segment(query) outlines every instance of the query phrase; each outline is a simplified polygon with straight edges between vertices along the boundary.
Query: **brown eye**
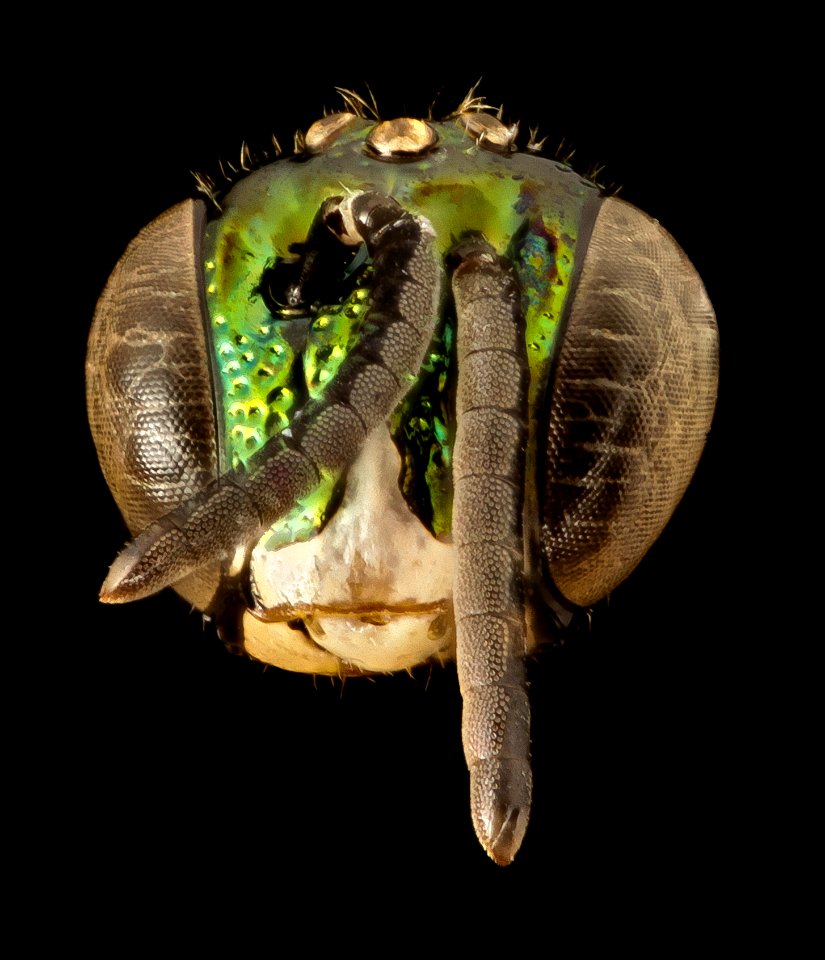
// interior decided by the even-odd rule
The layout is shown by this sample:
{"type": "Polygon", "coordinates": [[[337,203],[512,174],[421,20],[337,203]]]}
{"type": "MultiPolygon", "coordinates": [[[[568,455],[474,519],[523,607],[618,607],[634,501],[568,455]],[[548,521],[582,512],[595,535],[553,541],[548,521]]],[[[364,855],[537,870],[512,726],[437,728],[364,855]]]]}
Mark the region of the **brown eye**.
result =
{"type": "Polygon", "coordinates": [[[542,543],[551,577],[567,599],[581,606],[589,606],[612,591],[633,569],[659,535],[685,491],[701,453],[713,413],[718,372],[717,334],[714,314],[701,281],[681,250],[657,222],[621,200],[607,199],[600,209],[569,316],[548,411],[545,483],[542,500],[542,543]]]}

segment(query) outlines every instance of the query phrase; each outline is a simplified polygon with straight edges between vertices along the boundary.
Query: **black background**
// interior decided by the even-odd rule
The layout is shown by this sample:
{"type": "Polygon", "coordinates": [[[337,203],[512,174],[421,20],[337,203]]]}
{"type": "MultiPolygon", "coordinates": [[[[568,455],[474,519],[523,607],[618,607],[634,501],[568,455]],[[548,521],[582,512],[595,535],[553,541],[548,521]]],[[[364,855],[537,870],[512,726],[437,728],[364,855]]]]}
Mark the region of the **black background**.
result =
{"type": "Polygon", "coordinates": [[[595,66],[582,55],[554,59],[472,52],[459,58],[442,47],[396,47],[331,66],[301,60],[299,38],[280,36],[290,67],[263,42],[253,56],[227,58],[217,43],[203,54],[164,47],[161,31],[139,55],[97,51],[85,79],[70,78],[40,110],[43,129],[71,111],[71,137],[60,143],[59,203],[66,229],[55,267],[70,341],[58,441],[68,441],[74,492],[61,521],[60,542],[72,544],[70,562],[58,579],[68,632],[50,619],[36,646],[43,678],[60,684],[68,704],[56,735],[55,789],[73,791],[73,829],[61,832],[68,862],[82,861],[96,876],[96,894],[111,901],[136,872],[151,876],[151,902],[171,902],[179,885],[199,884],[218,900],[239,897],[261,912],[302,896],[391,896],[412,875],[428,886],[398,909],[401,917],[442,906],[468,884],[485,896],[533,896],[560,912],[575,900],[642,904],[686,919],[692,910],[715,910],[723,898],[736,827],[726,788],[735,773],[738,720],[729,698],[736,637],[728,625],[726,579],[734,562],[731,481],[734,429],[725,377],[737,321],[728,263],[731,229],[728,199],[740,128],[737,87],[721,79],[712,38],[698,38],[691,53],[646,49],[639,41],[595,66]],[[280,672],[225,653],[212,631],[171,592],[127,607],[101,607],[96,592],[127,534],[99,472],[85,419],[82,369],[86,337],[97,297],[126,244],[150,219],[194,191],[190,170],[216,172],[218,157],[235,160],[241,141],[265,142],[273,131],[285,147],[326,108],[338,107],[335,84],[375,93],[382,116],[425,115],[433,99],[445,114],[478,78],[488,102],[505,104],[504,118],[575,146],[577,169],[605,163],[602,178],[667,227],[697,265],[716,307],[721,331],[723,376],[717,417],[693,484],[665,533],[630,579],[593,613],[591,630],[539,655],[530,667],[535,785],[532,819],[522,851],[506,871],[487,860],[472,834],[460,737],[460,704],[454,668],[421,668],[415,674],[338,683],[280,672]],[[684,879],[699,871],[707,879],[700,892],[684,879]]]}

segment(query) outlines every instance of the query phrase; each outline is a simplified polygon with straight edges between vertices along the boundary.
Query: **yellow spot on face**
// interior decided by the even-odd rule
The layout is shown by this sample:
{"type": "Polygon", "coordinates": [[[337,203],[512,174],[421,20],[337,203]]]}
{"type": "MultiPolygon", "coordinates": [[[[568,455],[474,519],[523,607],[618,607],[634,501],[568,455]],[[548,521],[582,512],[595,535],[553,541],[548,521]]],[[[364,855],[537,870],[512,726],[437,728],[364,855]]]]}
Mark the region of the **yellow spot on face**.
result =
{"type": "Polygon", "coordinates": [[[223,315],[219,315],[214,318],[214,322],[216,326],[221,326],[226,324],[226,319],[223,315]]]}
{"type": "Polygon", "coordinates": [[[209,270],[214,270],[215,268],[215,262],[211,260],[207,260],[205,264],[206,269],[209,270]]]}
{"type": "Polygon", "coordinates": [[[213,294],[215,293],[217,288],[215,284],[213,283],[212,283],[207,286],[207,293],[209,294],[213,294]]]}

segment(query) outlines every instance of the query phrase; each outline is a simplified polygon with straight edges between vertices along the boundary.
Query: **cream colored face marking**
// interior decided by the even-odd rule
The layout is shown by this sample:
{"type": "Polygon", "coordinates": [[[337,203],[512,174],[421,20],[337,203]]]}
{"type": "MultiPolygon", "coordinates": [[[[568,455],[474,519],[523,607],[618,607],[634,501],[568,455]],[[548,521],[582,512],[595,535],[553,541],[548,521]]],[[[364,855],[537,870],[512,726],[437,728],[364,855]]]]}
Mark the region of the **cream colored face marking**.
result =
{"type": "MultiPolygon", "coordinates": [[[[288,545],[272,553],[261,542],[252,553],[252,571],[256,592],[265,610],[268,630],[279,627],[277,647],[305,647],[307,636],[286,623],[301,618],[312,642],[346,667],[367,672],[395,671],[412,667],[435,655],[452,653],[453,642],[452,619],[453,545],[438,541],[411,512],[397,485],[402,461],[386,427],[379,427],[369,437],[349,473],[342,503],[323,531],[310,541],[288,545]]],[[[265,638],[250,639],[247,632],[247,649],[255,657],[270,662],[265,638]]]]}

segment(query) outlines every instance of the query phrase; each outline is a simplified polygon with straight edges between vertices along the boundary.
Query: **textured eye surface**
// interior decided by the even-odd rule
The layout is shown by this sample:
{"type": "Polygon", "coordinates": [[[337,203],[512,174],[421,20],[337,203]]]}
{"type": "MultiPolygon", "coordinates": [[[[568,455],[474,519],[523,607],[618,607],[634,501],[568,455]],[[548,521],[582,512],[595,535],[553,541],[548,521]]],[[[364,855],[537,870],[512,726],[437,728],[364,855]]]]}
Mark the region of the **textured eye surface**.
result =
{"type": "Polygon", "coordinates": [[[634,569],[667,522],[690,480],[710,425],[716,385],[715,322],[705,288],[679,246],[656,222],[620,200],[600,198],[598,189],[557,162],[518,150],[517,130],[480,111],[443,122],[408,120],[393,126],[345,112],[306,132],[300,157],[263,166],[217,196],[220,209],[188,200],[153,221],[124,255],[100,301],[88,359],[89,416],[107,481],[136,540],[114,563],[103,593],[121,601],[171,586],[214,620],[228,645],[291,671],[345,676],[409,669],[419,663],[458,656],[474,822],[479,838],[496,861],[509,862],[522,839],[530,806],[529,717],[523,661],[541,641],[560,638],[559,623],[606,596],[634,569]]]}
{"type": "MultiPolygon", "coordinates": [[[[210,363],[203,334],[203,302],[202,243],[205,220],[203,206],[185,202],[165,213],[139,234],[120,260],[100,300],[87,356],[87,393],[89,418],[103,473],[133,535],[203,489],[218,475],[218,455],[210,363]]],[[[203,569],[176,587],[181,594],[199,607],[207,608],[217,586],[219,571],[203,569]]]]}
{"type": "Polygon", "coordinates": [[[708,297],[691,263],[659,224],[636,209],[614,198],[601,205],[560,353],[548,420],[542,539],[554,581],[568,599],[584,607],[604,597],[629,574],[661,532],[687,487],[703,448],[715,402],[717,372],[716,321],[708,297]]]}

